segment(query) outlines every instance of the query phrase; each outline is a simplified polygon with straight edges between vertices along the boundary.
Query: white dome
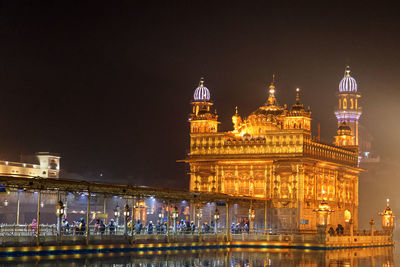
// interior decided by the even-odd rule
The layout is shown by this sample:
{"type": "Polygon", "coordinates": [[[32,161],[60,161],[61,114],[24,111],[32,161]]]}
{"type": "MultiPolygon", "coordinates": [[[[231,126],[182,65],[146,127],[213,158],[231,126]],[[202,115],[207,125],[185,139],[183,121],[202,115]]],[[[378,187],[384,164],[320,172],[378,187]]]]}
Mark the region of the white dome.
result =
{"type": "Polygon", "coordinates": [[[204,80],[205,79],[201,78],[199,85],[196,89],[194,93],[194,100],[197,101],[209,101],[210,99],[210,93],[207,87],[204,86],[204,80]]]}
{"type": "Polygon", "coordinates": [[[342,93],[347,93],[345,92],[353,93],[357,92],[357,84],[356,80],[352,77],[350,75],[350,69],[347,65],[344,77],[340,82],[339,85],[339,91],[342,93]]]}

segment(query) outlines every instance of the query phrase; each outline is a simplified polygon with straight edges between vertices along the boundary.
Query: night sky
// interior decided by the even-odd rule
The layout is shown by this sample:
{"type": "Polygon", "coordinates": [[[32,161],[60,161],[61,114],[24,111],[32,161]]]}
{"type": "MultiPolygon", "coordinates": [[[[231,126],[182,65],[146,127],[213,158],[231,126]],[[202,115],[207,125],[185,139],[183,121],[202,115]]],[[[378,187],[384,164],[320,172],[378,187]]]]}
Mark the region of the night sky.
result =
{"type": "Polygon", "coordinates": [[[265,102],[272,74],[276,74],[278,99],[279,103],[292,105],[295,100],[295,87],[301,87],[303,104],[312,108],[314,135],[320,122],[322,140],[331,141],[336,132],[336,119],[333,113],[337,103],[336,96],[345,66],[349,63],[362,95],[363,114],[360,121],[374,137],[374,149],[383,159],[399,160],[400,72],[400,28],[398,10],[385,1],[352,5],[351,1],[323,1],[305,4],[300,1],[275,1],[271,4],[260,1],[162,1],[158,3],[150,1],[29,1],[1,1],[0,7],[0,159],[18,160],[19,155],[43,151],[59,152],[62,157],[61,166],[68,175],[75,173],[91,179],[171,187],[188,188],[187,168],[176,160],[186,158],[189,138],[187,118],[190,111],[190,101],[201,76],[205,76],[205,84],[209,89],[222,123],[221,130],[232,130],[231,117],[237,104],[241,115],[246,116],[265,102]]]}

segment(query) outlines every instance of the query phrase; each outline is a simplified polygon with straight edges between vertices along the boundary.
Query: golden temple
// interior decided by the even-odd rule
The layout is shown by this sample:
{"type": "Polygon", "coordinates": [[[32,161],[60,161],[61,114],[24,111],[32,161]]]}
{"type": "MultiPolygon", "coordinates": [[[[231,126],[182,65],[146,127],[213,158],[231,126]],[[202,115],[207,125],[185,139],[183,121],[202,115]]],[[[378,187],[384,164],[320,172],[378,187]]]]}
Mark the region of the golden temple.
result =
{"type": "MultiPolygon", "coordinates": [[[[223,193],[235,196],[243,196],[266,200],[268,208],[268,229],[288,229],[313,230],[317,227],[315,211],[323,200],[333,211],[330,217],[330,225],[342,224],[347,230],[353,222],[354,229],[358,229],[358,176],[363,170],[358,167],[358,131],[352,128],[358,126],[358,118],[361,112],[357,104],[349,105],[344,112],[342,103],[361,97],[353,90],[339,90],[339,108],[336,113],[338,117],[338,128],[334,143],[324,143],[312,137],[311,128],[311,110],[301,103],[300,90],[296,89],[295,104],[290,108],[286,105],[279,105],[275,95],[276,89],[274,79],[268,88],[268,96],[265,104],[257,109],[246,118],[239,115],[238,108],[232,117],[233,131],[218,132],[218,117],[213,108],[209,90],[204,85],[203,78],[196,89],[191,104],[193,108],[189,116],[190,130],[190,152],[184,161],[190,165],[190,191],[223,193]],[[358,113],[357,124],[352,120],[345,120],[346,112],[351,113],[351,107],[358,113]]],[[[341,81],[340,89],[348,89],[352,84],[341,81]]],[[[350,79],[349,70],[343,79],[350,79]]]]}

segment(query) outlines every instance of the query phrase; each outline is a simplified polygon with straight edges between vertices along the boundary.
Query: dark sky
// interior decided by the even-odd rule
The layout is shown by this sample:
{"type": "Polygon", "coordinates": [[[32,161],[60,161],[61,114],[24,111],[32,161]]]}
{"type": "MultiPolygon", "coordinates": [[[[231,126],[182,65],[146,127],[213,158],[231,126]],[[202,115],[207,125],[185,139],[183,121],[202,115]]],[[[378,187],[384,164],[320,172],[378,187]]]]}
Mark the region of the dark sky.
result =
{"type": "Polygon", "coordinates": [[[71,173],[78,173],[99,179],[149,185],[187,187],[186,167],[175,160],[184,158],[188,148],[188,129],[187,116],[190,110],[189,104],[200,77],[204,76],[222,123],[222,130],[232,130],[231,117],[237,104],[242,115],[247,115],[265,102],[267,95],[266,89],[274,72],[277,76],[278,99],[281,104],[294,102],[294,89],[299,86],[303,92],[303,102],[312,107],[314,132],[317,124],[321,123],[322,138],[329,141],[336,132],[336,120],[333,113],[338,85],[347,63],[351,66],[352,74],[357,80],[362,97],[363,114],[361,122],[375,138],[374,147],[383,158],[399,159],[400,69],[399,11],[385,1],[357,4],[346,1],[320,1],[315,3],[300,1],[275,1],[269,4],[262,1],[160,1],[91,1],[1,1],[0,6],[0,153],[2,158],[16,159],[19,154],[40,151],[52,151],[62,154],[62,168],[71,173]]]}

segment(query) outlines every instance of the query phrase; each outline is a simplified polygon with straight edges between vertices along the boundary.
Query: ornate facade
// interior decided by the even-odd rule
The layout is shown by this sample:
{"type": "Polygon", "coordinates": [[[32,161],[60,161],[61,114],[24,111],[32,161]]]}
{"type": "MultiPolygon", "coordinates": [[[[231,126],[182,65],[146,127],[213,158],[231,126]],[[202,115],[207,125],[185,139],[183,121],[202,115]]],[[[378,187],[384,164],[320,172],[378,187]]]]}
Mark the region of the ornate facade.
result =
{"type": "MultiPolygon", "coordinates": [[[[232,118],[233,130],[226,132],[218,131],[218,116],[213,110],[209,89],[205,88],[203,78],[195,91],[192,112],[189,116],[190,130],[190,152],[186,161],[190,166],[190,191],[217,192],[232,195],[266,199],[268,204],[268,228],[293,229],[316,229],[316,215],[314,211],[324,199],[334,211],[331,217],[331,225],[341,224],[347,228],[352,221],[356,229],[358,225],[358,175],[362,171],[358,166],[358,147],[352,130],[345,120],[339,120],[339,125],[334,144],[326,144],[313,139],[311,133],[311,108],[305,108],[300,99],[300,90],[296,89],[295,104],[290,108],[279,105],[275,95],[275,85],[273,81],[268,89],[267,102],[245,118],[240,115],[237,108],[232,118]]],[[[357,109],[357,94],[353,98],[353,109],[357,109]]]]}

